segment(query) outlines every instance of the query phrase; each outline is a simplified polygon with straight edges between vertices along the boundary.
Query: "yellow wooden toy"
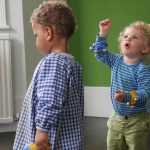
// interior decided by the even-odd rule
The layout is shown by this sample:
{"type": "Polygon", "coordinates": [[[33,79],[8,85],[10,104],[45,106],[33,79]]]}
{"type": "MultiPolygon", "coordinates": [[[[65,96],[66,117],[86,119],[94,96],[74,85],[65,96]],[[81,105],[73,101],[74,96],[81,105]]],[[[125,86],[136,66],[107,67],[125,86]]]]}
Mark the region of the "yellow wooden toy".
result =
{"type": "Polygon", "coordinates": [[[37,150],[37,148],[36,144],[29,144],[25,146],[23,150],[37,150]]]}

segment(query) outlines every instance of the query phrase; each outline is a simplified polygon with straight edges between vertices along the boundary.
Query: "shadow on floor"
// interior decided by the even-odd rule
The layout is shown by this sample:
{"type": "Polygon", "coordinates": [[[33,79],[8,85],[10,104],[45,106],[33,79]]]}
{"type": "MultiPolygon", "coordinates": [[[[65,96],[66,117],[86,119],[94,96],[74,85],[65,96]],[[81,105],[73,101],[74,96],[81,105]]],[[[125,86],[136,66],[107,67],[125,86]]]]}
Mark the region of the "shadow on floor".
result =
{"type": "Polygon", "coordinates": [[[85,117],[85,121],[84,125],[85,123],[84,130],[84,138],[85,142],[84,146],[84,150],[106,150],[106,144],[107,128],[107,118],[103,118],[91,117],[85,117]]]}

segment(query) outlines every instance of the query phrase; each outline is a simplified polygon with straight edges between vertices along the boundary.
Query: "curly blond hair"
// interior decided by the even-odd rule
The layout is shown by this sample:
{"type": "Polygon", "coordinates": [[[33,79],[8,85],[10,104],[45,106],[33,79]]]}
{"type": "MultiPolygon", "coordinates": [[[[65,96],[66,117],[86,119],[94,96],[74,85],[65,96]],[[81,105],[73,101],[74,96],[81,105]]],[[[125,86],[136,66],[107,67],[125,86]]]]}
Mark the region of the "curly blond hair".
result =
{"type": "Polygon", "coordinates": [[[147,44],[149,48],[150,46],[150,24],[148,24],[142,21],[138,21],[134,22],[129,25],[123,29],[124,30],[120,32],[119,38],[119,42],[121,42],[125,31],[127,30],[125,29],[132,28],[137,29],[143,32],[147,41],[147,44]]]}

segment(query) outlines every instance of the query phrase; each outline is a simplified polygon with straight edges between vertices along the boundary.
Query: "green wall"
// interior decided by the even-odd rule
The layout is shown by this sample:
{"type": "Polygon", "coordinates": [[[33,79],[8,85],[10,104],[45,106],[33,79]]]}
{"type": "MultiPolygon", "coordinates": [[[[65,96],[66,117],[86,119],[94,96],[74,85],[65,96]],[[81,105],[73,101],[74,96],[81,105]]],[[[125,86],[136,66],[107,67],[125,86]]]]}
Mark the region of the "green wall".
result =
{"type": "Polygon", "coordinates": [[[106,18],[110,18],[112,22],[112,26],[108,37],[109,50],[119,53],[118,44],[118,37],[120,32],[124,27],[133,22],[137,20],[141,20],[150,23],[150,18],[149,11],[150,1],[146,0],[139,1],[135,0],[124,0],[126,1],[118,0],[88,0],[90,1],[84,0],[68,0],[68,2],[75,11],[78,7],[78,11],[76,11],[76,15],[79,23],[79,31],[77,36],[80,40],[75,40],[71,44],[71,49],[75,50],[79,57],[79,60],[83,66],[84,72],[84,77],[85,85],[88,86],[110,86],[110,71],[108,67],[107,66],[96,61],[93,54],[89,50],[89,48],[95,40],[95,36],[99,31],[98,25],[100,20],[102,20],[106,18]],[[78,47],[74,45],[79,45],[78,49],[75,49],[78,47]]]}
{"type": "MultiPolygon", "coordinates": [[[[90,52],[89,48],[95,40],[96,35],[99,31],[98,25],[100,20],[102,20],[106,18],[110,18],[112,22],[112,25],[108,39],[109,46],[109,50],[119,53],[118,44],[118,37],[119,33],[124,27],[133,22],[137,20],[141,20],[150,23],[150,18],[149,11],[150,1],[148,0],[139,1],[135,0],[124,0],[126,1],[117,0],[111,1],[113,0],[68,0],[69,5],[71,6],[77,18],[78,24],[78,30],[72,38],[70,44],[70,51],[83,66],[84,74],[84,84],[87,86],[110,86],[110,71],[107,66],[96,61],[92,52],[90,52]]],[[[24,0],[23,3],[24,18],[25,40],[26,57],[27,75],[27,80],[28,84],[31,79],[33,71],[38,62],[41,58],[40,54],[35,46],[35,40],[31,30],[31,27],[29,23],[29,19],[31,14],[33,10],[43,0],[24,0]]]]}

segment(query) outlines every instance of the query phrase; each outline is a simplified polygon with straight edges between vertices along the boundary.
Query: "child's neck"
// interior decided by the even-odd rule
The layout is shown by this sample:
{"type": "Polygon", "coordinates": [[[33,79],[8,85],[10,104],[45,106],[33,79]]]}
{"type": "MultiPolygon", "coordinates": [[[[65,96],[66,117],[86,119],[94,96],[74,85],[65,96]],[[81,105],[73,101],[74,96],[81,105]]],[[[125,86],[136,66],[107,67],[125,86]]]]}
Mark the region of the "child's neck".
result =
{"type": "Polygon", "coordinates": [[[132,58],[134,57],[130,58],[125,56],[123,57],[124,63],[129,64],[135,64],[141,61],[142,59],[138,57],[132,58]]]}
{"type": "Polygon", "coordinates": [[[60,39],[59,41],[55,42],[53,48],[51,52],[55,52],[68,53],[68,41],[65,39],[60,39]]]}
{"type": "Polygon", "coordinates": [[[54,49],[50,52],[59,53],[68,53],[68,50],[64,49],[56,48],[54,49]]]}

